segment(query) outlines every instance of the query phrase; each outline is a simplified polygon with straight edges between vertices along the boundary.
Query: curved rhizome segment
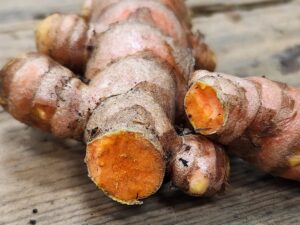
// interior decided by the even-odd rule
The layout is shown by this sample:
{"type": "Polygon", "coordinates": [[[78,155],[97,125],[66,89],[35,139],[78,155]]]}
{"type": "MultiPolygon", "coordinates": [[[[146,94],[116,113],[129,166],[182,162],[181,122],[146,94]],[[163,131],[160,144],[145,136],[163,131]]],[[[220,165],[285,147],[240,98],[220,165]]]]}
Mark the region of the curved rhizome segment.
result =
{"type": "Polygon", "coordinates": [[[89,170],[89,174],[93,181],[111,197],[123,203],[130,204],[135,204],[140,200],[149,196],[157,191],[161,185],[165,174],[167,150],[172,148],[172,144],[178,145],[178,137],[164,111],[154,98],[145,91],[142,86],[138,87],[126,93],[104,100],[95,110],[91,116],[87,125],[85,135],[85,139],[88,144],[86,162],[89,170]],[[103,176],[99,176],[93,171],[106,171],[103,176]],[[119,192],[112,188],[111,184],[120,187],[119,192]],[[120,163],[127,163],[127,167],[119,166],[120,163]],[[105,167],[101,167],[101,162],[105,162],[105,167]],[[107,174],[113,167],[114,169],[111,174],[107,174]],[[97,157],[89,157],[95,153],[97,157]],[[108,154],[99,154],[104,151],[108,154]],[[123,177],[119,178],[120,174],[124,175],[123,177]],[[127,171],[125,177],[124,170],[127,171]],[[105,145],[102,144],[105,139],[105,145]],[[134,174],[139,172],[139,175],[134,174]]]}
{"type": "Polygon", "coordinates": [[[96,20],[95,29],[96,33],[101,33],[94,43],[96,47],[87,66],[86,76],[91,80],[90,86],[96,91],[101,86],[103,99],[91,116],[88,123],[85,138],[88,142],[87,163],[92,180],[109,196],[120,202],[128,204],[134,204],[156,192],[162,184],[166,165],[166,158],[172,142],[178,142],[178,138],[171,124],[175,118],[175,111],[183,111],[182,104],[188,78],[193,66],[193,57],[191,51],[186,49],[188,40],[182,26],[175,13],[167,7],[160,1],[112,1],[115,3],[108,6],[96,17],[91,13],[91,23],[96,20]],[[142,52],[147,53],[149,61],[137,57],[126,65],[126,63],[119,67],[114,66],[116,61],[124,61],[130,55],[140,54],[142,52]],[[96,163],[94,158],[89,158],[90,146],[93,146],[94,152],[101,152],[96,163]],[[93,174],[95,164],[102,175],[93,174]],[[119,141],[124,140],[123,145],[115,144],[115,138],[119,141]],[[107,76],[102,72],[111,70],[111,76],[107,76]],[[104,148],[102,144],[103,140],[110,142],[104,148]],[[97,133],[92,135],[88,131],[97,129],[97,133]],[[115,70],[110,68],[120,68],[120,72],[116,75],[115,70]],[[108,167],[101,167],[103,160],[108,167]],[[115,168],[114,172],[110,171],[111,166],[115,168]],[[119,84],[114,81],[120,80],[119,84]],[[125,162],[126,167],[122,166],[125,162]]]}
{"type": "MultiPolygon", "coordinates": [[[[84,16],[55,14],[42,21],[37,30],[36,37],[38,50],[52,58],[39,54],[27,54],[9,63],[3,72],[2,86],[0,102],[15,118],[27,124],[50,132],[59,137],[83,140],[88,144],[86,160],[90,177],[110,197],[123,203],[134,204],[156,192],[161,185],[165,172],[169,154],[176,154],[176,150],[181,147],[182,141],[171,124],[184,113],[183,105],[184,97],[187,87],[187,82],[194,67],[194,56],[200,55],[197,49],[193,51],[189,48],[201,43],[194,39],[187,21],[187,10],[182,0],[160,0],[156,1],[140,0],[108,1],[88,0],[84,8],[84,16]],[[80,80],[70,70],[84,74],[84,78],[80,80]]],[[[203,67],[211,67],[215,62],[209,62],[205,56],[203,67]]],[[[194,189],[200,193],[199,187],[194,189]]],[[[212,52],[205,48],[208,54],[212,52]]]]}
{"type": "Polygon", "coordinates": [[[193,196],[211,196],[224,189],[226,185],[230,169],[228,157],[224,154],[223,150],[219,146],[200,136],[192,135],[187,135],[182,137],[182,141],[183,143],[176,154],[171,159],[172,182],[183,191],[193,196]]]}
{"type": "Polygon", "coordinates": [[[229,150],[267,172],[283,177],[296,180],[300,180],[300,164],[299,155],[300,143],[299,139],[300,135],[300,117],[299,113],[300,107],[299,90],[277,82],[271,81],[265,78],[255,77],[244,79],[224,74],[203,71],[195,73],[185,100],[185,105],[188,116],[191,123],[198,132],[210,136],[224,145],[228,145],[229,150]],[[221,112],[222,120],[215,116],[217,112],[221,112]],[[212,107],[216,112],[211,111],[212,107]]]}

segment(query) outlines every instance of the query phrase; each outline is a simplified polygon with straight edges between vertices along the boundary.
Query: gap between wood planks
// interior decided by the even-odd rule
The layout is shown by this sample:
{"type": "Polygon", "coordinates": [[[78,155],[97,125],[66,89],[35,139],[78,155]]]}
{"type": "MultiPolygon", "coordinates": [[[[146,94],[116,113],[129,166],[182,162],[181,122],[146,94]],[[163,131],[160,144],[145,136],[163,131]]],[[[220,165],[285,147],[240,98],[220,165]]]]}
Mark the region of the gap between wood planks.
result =
{"type": "Polygon", "coordinates": [[[259,1],[240,3],[232,3],[234,4],[223,2],[225,3],[205,4],[201,5],[197,4],[198,5],[191,4],[190,9],[191,9],[192,17],[201,16],[206,16],[218,13],[221,13],[228,12],[236,10],[245,11],[255,10],[256,9],[269,7],[278,5],[285,4],[292,2],[294,0],[262,0],[264,1],[259,1]]]}

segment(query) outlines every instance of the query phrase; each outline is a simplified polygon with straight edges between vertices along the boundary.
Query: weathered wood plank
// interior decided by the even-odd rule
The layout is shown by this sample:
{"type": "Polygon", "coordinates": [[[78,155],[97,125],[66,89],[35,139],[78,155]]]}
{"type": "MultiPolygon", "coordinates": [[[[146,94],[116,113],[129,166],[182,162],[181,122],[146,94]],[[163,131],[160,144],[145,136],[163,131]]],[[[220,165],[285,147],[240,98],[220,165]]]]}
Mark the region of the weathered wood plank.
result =
{"type": "Polygon", "coordinates": [[[130,207],[118,205],[107,198],[99,191],[95,187],[87,177],[85,166],[83,162],[84,155],[83,146],[54,139],[48,135],[43,134],[11,120],[7,114],[1,112],[0,117],[1,124],[0,137],[0,168],[0,193],[1,199],[0,216],[0,224],[27,224],[31,219],[36,220],[38,224],[147,224],[198,224],[202,222],[206,224],[255,224],[259,221],[263,224],[283,223],[288,224],[299,222],[299,183],[276,179],[259,172],[236,159],[233,163],[232,167],[231,184],[226,193],[211,199],[202,199],[190,198],[172,189],[166,184],[159,194],[145,201],[144,206],[130,207]],[[38,209],[38,213],[32,214],[34,208],[38,209]]]}
{"type": "MultiPolygon", "coordinates": [[[[143,206],[133,207],[122,206],[111,201],[101,193],[87,177],[86,167],[84,163],[84,146],[70,141],[57,140],[48,135],[16,122],[0,108],[0,225],[28,224],[32,219],[39,224],[86,224],[90,225],[103,224],[300,224],[300,194],[299,183],[284,180],[266,175],[238,160],[233,160],[230,184],[226,193],[211,199],[201,199],[191,198],[172,189],[166,184],[160,192],[146,201],[143,206]],[[33,213],[32,209],[37,209],[38,213],[33,213]]],[[[300,85],[299,60],[300,28],[299,1],[257,9],[214,13],[209,17],[201,15],[193,20],[196,29],[201,29],[210,45],[215,49],[219,61],[218,70],[239,75],[259,75],[268,74],[271,78],[289,82],[291,84],[300,85]]],[[[37,0],[1,0],[0,5],[0,67],[9,58],[26,51],[34,51],[33,29],[42,15],[57,11],[68,12],[79,9],[82,0],[68,0],[60,1],[46,0],[42,2],[37,0]]],[[[241,0],[231,0],[234,4],[240,4],[241,0]]],[[[199,1],[199,4],[206,4],[210,1],[199,1]]],[[[256,2],[256,0],[246,0],[242,2],[256,2]]]]}
{"type": "Polygon", "coordinates": [[[265,75],[270,78],[296,85],[300,86],[300,25],[299,21],[300,15],[300,1],[294,1],[288,4],[249,11],[238,11],[227,13],[220,13],[207,17],[200,16],[194,19],[195,29],[198,29],[206,35],[207,42],[215,49],[218,60],[218,71],[226,72],[243,76],[258,75],[265,75]]]}
{"type": "Polygon", "coordinates": [[[1,0],[0,15],[0,20],[2,24],[8,21],[17,21],[15,20],[21,21],[21,19],[39,19],[50,13],[58,12],[73,13],[80,10],[80,7],[83,1],[81,0],[68,0],[60,1],[47,0],[43,0],[43,2],[31,0],[27,1],[17,0],[1,0]]]}
{"type": "MultiPolygon", "coordinates": [[[[248,4],[259,4],[267,2],[274,2],[272,3],[279,1],[277,0],[225,0],[227,1],[221,0],[186,0],[186,3],[189,5],[200,5],[198,6],[205,5],[214,5],[218,4],[227,5],[231,5],[248,4]]],[[[282,1],[287,1],[285,0],[279,0],[282,1]]]]}
{"type": "Polygon", "coordinates": [[[250,10],[258,8],[262,8],[276,5],[285,4],[290,2],[293,0],[226,0],[228,1],[220,0],[186,0],[187,3],[192,9],[195,13],[203,13],[208,14],[212,13],[229,11],[236,10],[250,10]]]}

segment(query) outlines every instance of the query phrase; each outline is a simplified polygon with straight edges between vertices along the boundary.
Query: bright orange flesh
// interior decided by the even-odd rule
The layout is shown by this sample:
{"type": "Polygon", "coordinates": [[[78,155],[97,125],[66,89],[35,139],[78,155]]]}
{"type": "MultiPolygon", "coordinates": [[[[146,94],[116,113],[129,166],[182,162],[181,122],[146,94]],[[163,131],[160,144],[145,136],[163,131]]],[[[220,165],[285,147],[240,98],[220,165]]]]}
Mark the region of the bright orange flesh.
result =
{"type": "Polygon", "coordinates": [[[212,134],[222,126],[224,122],[224,110],[220,101],[217,96],[216,91],[211,87],[201,82],[197,82],[191,87],[186,96],[185,101],[185,109],[189,119],[191,123],[196,130],[202,134],[212,134]]]}
{"type": "Polygon", "coordinates": [[[121,131],[107,135],[88,144],[87,151],[87,157],[86,159],[90,175],[93,181],[110,197],[122,203],[129,204],[137,204],[139,199],[142,199],[148,197],[159,189],[163,180],[165,169],[165,164],[161,153],[147,140],[140,134],[131,132],[130,132],[121,131]]]}

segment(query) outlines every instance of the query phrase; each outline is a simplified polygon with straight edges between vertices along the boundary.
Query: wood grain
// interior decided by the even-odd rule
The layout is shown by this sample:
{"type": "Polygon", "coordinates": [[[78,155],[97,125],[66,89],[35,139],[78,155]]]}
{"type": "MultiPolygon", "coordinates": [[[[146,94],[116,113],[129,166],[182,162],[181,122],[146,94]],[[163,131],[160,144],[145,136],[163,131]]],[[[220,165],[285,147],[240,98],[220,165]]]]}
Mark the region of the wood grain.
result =
{"type": "Polygon", "coordinates": [[[187,0],[187,3],[190,7],[193,13],[193,15],[197,16],[198,14],[207,15],[213,14],[216,13],[221,13],[229,11],[239,10],[246,11],[253,10],[259,8],[263,8],[278,5],[285,4],[290,2],[293,0],[242,0],[244,1],[238,0],[225,0],[227,1],[221,0],[187,0]]]}
{"type": "Polygon", "coordinates": [[[300,46],[300,1],[298,0],[287,4],[283,4],[261,9],[246,11],[237,11],[214,14],[208,17],[204,16],[199,16],[193,20],[195,30],[199,30],[206,35],[206,40],[216,52],[218,60],[218,71],[244,76],[263,75],[271,79],[286,82],[292,85],[300,86],[300,46]]]}
{"type": "MultiPolygon", "coordinates": [[[[49,135],[28,127],[16,121],[0,108],[0,225],[20,225],[32,223],[41,224],[78,224],[82,225],[113,224],[253,224],[300,224],[300,187],[299,183],[271,177],[253,168],[237,159],[233,160],[230,184],[225,193],[210,199],[200,199],[188,197],[165,184],[160,192],[146,201],[143,206],[129,207],[120,205],[110,200],[94,186],[87,176],[86,166],[83,161],[85,154],[83,145],[69,140],[65,141],[56,139],[49,135]]],[[[254,75],[266,75],[271,78],[300,86],[300,8],[299,1],[290,1],[286,3],[248,10],[218,11],[208,16],[204,14],[197,15],[193,20],[196,29],[201,29],[210,45],[214,48],[218,57],[218,70],[243,76],[254,75]]],[[[59,11],[68,13],[74,12],[80,8],[82,0],[46,1],[30,0],[26,1],[16,0],[1,0],[0,5],[0,67],[10,58],[23,52],[35,50],[33,30],[40,18],[49,13],[59,11]]],[[[245,2],[259,2],[255,0],[232,0],[230,4],[241,4],[245,2]]],[[[206,5],[221,2],[219,1],[198,1],[198,6],[206,5]]]]}

